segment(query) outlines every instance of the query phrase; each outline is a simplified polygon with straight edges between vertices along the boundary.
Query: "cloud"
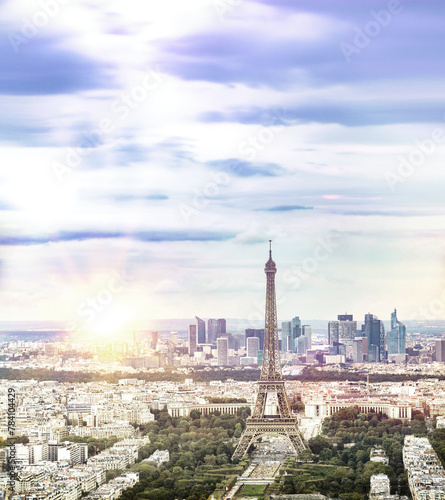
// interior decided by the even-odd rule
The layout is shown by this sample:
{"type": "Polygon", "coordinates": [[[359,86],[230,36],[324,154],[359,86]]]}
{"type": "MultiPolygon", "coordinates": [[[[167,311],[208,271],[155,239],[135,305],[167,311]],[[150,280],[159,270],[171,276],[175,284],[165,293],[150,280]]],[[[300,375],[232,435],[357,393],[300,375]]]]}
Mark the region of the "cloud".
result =
{"type": "Polygon", "coordinates": [[[426,212],[423,210],[409,210],[411,209],[403,210],[377,210],[373,209],[363,210],[356,210],[352,209],[350,210],[344,209],[346,210],[329,210],[329,213],[334,214],[350,216],[370,216],[393,217],[425,217],[440,216],[440,214],[435,213],[432,211],[426,212]]]}
{"type": "Polygon", "coordinates": [[[7,211],[14,210],[14,207],[12,205],[5,203],[1,201],[0,202],[0,211],[7,211]]]}
{"type": "Polygon", "coordinates": [[[264,1],[268,6],[268,26],[255,18],[249,24],[241,22],[226,23],[218,29],[164,41],[160,45],[166,62],[165,71],[185,80],[208,81],[227,85],[241,83],[255,88],[266,87],[283,90],[294,86],[308,83],[313,87],[323,87],[338,84],[393,80],[403,82],[408,78],[430,77],[442,81],[442,68],[436,61],[440,60],[445,37],[440,12],[444,10],[442,5],[438,11],[434,1],[431,6],[420,7],[413,2],[400,1],[400,13],[392,15],[387,25],[378,24],[379,33],[361,44],[349,63],[342,50],[342,44],[346,43],[355,47],[354,40],[358,30],[365,30],[368,23],[376,23],[374,14],[388,8],[388,2],[357,2],[355,6],[348,2],[287,2],[275,3],[264,1]],[[292,11],[283,15],[282,8],[292,11]]]}
{"type": "Polygon", "coordinates": [[[232,159],[218,160],[211,161],[206,163],[207,166],[214,169],[223,170],[230,174],[242,177],[260,176],[269,177],[274,177],[282,175],[287,171],[275,163],[254,163],[234,158],[230,158],[232,159]]]}
{"type": "Polygon", "coordinates": [[[19,47],[16,53],[9,40],[13,33],[2,30],[0,34],[0,58],[2,62],[2,77],[0,81],[0,93],[10,95],[32,95],[63,94],[77,92],[90,89],[107,88],[114,88],[111,68],[102,62],[91,58],[87,55],[78,53],[61,46],[63,39],[59,37],[46,37],[38,35],[19,47]]]}
{"type": "Polygon", "coordinates": [[[112,199],[113,201],[120,202],[143,201],[161,201],[168,200],[170,197],[164,194],[160,194],[154,193],[156,194],[149,194],[145,195],[141,194],[140,195],[136,194],[129,194],[113,195],[108,198],[112,199]]]}
{"type": "Polygon", "coordinates": [[[164,279],[157,284],[155,288],[156,292],[161,293],[174,293],[183,292],[184,290],[182,286],[174,280],[168,279],[164,279]]]}
{"type": "Polygon", "coordinates": [[[174,160],[176,165],[176,160],[183,160],[195,162],[192,150],[193,146],[191,141],[185,139],[180,137],[170,137],[161,141],[156,144],[156,149],[162,152],[169,157],[174,160]]]}
{"type": "MultiPolygon", "coordinates": [[[[302,11],[314,13],[328,15],[333,18],[346,19],[357,22],[367,20],[372,11],[379,11],[388,8],[388,0],[362,0],[359,2],[355,2],[327,0],[319,0],[316,2],[307,1],[303,3],[292,0],[253,0],[258,4],[272,6],[276,9],[286,10],[292,12],[300,12],[302,11]]],[[[421,17],[436,16],[441,13],[445,13],[445,5],[441,3],[432,3],[405,1],[394,2],[395,6],[400,6],[405,13],[407,11],[413,15],[417,15],[421,17]]]]}
{"type": "Polygon", "coordinates": [[[197,80],[208,81],[226,84],[243,83],[252,87],[266,86],[284,88],[293,84],[295,80],[295,72],[303,67],[328,64],[330,58],[334,57],[340,61],[343,56],[340,51],[336,53],[329,40],[322,42],[315,42],[309,45],[297,42],[291,37],[287,39],[268,37],[267,43],[255,43],[252,34],[247,29],[235,34],[231,32],[211,33],[203,33],[177,40],[164,43],[165,61],[164,71],[186,80],[197,80]]]}
{"type": "Polygon", "coordinates": [[[277,206],[266,208],[262,208],[256,210],[262,211],[277,212],[282,212],[300,210],[313,210],[313,207],[309,206],[289,205],[279,205],[281,206],[277,206]]]}
{"type": "Polygon", "coordinates": [[[232,122],[246,124],[259,124],[265,126],[274,125],[291,126],[299,124],[316,123],[330,124],[335,123],[350,127],[370,126],[406,123],[418,123],[441,122],[443,118],[443,109],[445,109],[445,100],[441,99],[416,101],[409,100],[399,101],[395,100],[391,101],[379,99],[371,100],[365,99],[325,101],[319,100],[315,103],[293,106],[281,111],[282,118],[280,122],[270,122],[277,114],[276,108],[265,108],[253,107],[249,109],[243,108],[226,112],[213,111],[204,113],[200,118],[205,122],[232,122]]]}
{"type": "Polygon", "coordinates": [[[141,231],[130,233],[126,233],[118,231],[102,232],[81,231],[77,232],[63,231],[51,235],[43,236],[2,236],[0,239],[0,245],[9,246],[39,245],[56,243],[60,242],[81,241],[123,238],[129,238],[144,242],[165,242],[198,241],[202,242],[211,241],[224,241],[234,238],[235,234],[231,233],[200,231],[173,231],[141,231]]]}
{"type": "MultiPolygon", "coordinates": [[[[21,119],[22,123],[14,124],[4,118],[0,117],[0,136],[2,142],[23,142],[26,138],[26,146],[30,147],[33,146],[40,146],[45,135],[50,131],[50,127],[39,125],[31,125],[28,123],[24,123],[25,119],[21,119]]],[[[17,119],[16,115],[13,119],[17,119]]]]}
{"type": "Polygon", "coordinates": [[[149,151],[147,147],[141,146],[137,144],[126,144],[124,145],[120,145],[115,148],[113,152],[115,159],[116,163],[121,166],[129,165],[133,163],[146,161],[149,157],[149,151]]]}

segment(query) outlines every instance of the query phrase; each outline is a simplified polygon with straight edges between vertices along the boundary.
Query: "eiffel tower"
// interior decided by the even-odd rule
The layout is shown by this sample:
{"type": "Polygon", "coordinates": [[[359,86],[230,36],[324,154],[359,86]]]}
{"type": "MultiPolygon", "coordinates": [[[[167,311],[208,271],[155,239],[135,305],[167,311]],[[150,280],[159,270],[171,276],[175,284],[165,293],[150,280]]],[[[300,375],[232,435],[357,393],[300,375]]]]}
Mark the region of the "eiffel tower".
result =
{"type": "Polygon", "coordinates": [[[272,260],[271,239],[270,241],[269,259],[265,266],[265,270],[267,282],[266,292],[265,325],[262,369],[260,379],[258,383],[258,392],[253,414],[246,422],[246,427],[231,459],[240,458],[247,454],[250,446],[261,437],[267,434],[279,435],[287,438],[296,455],[307,447],[299,429],[296,419],[292,417],[285,389],[285,381],[282,376],[279,350],[277,320],[275,285],[276,263],[272,260]],[[265,415],[268,395],[276,395],[279,415],[265,415]]]}

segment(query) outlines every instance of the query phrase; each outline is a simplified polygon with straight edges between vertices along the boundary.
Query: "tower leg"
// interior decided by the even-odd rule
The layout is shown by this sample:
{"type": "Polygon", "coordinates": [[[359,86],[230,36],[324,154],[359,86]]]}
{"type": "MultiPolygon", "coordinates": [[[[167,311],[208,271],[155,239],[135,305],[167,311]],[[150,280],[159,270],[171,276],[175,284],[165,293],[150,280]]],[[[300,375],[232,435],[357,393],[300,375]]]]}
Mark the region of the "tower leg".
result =
{"type": "Polygon", "coordinates": [[[294,450],[296,455],[297,455],[306,448],[306,445],[300,431],[295,432],[286,432],[288,440],[291,444],[294,450]]]}
{"type": "Polygon", "coordinates": [[[256,434],[254,430],[249,430],[245,429],[240,439],[233,455],[232,456],[232,460],[236,458],[241,458],[246,455],[250,446],[257,438],[256,434]]]}
{"type": "Polygon", "coordinates": [[[267,396],[267,392],[260,386],[259,388],[259,392],[258,392],[255,404],[253,416],[255,418],[261,418],[264,414],[267,396]]]}
{"type": "Polygon", "coordinates": [[[277,396],[280,415],[281,418],[289,418],[291,417],[289,404],[287,398],[286,392],[285,391],[284,386],[278,386],[277,389],[277,396]]]}
{"type": "Polygon", "coordinates": [[[267,434],[282,436],[286,438],[291,446],[296,456],[302,451],[306,449],[306,445],[299,429],[296,425],[292,428],[281,426],[278,419],[277,423],[261,424],[254,424],[251,426],[248,424],[242,435],[233,455],[231,459],[240,458],[246,455],[251,445],[258,440],[258,438],[267,434]],[[269,427],[273,424],[273,428],[269,427]]]}

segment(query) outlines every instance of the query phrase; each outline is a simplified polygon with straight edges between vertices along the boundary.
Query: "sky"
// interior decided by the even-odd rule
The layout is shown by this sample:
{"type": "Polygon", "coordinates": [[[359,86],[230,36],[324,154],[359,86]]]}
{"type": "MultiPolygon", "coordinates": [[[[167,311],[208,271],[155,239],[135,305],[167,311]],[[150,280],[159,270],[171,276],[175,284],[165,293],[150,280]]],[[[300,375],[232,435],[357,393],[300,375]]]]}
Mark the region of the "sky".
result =
{"type": "Polygon", "coordinates": [[[3,321],[61,320],[71,329],[105,335],[159,318],[221,317],[260,320],[264,316],[265,283],[264,264],[268,257],[268,239],[273,241],[279,319],[333,319],[347,311],[360,321],[368,311],[387,321],[395,307],[400,319],[445,319],[444,251],[445,239],[444,181],[445,107],[444,85],[445,5],[442,1],[398,0],[306,0],[169,0],[159,1],[76,0],[3,0],[0,4],[0,314],[3,321]]]}

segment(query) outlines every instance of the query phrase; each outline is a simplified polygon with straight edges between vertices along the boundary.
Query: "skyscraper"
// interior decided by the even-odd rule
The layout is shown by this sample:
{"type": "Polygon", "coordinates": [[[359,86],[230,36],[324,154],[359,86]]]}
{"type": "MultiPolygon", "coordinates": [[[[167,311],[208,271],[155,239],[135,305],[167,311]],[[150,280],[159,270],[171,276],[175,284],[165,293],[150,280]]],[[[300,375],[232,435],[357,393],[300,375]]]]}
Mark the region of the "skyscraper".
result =
{"type": "Polygon", "coordinates": [[[247,346],[247,339],[250,337],[255,337],[259,338],[260,350],[263,350],[264,342],[264,329],[245,329],[246,344],[247,346]]]}
{"type": "Polygon", "coordinates": [[[247,356],[249,357],[253,357],[257,358],[260,345],[259,344],[259,338],[257,337],[251,337],[247,338],[247,356]]]}
{"type": "Polygon", "coordinates": [[[358,337],[353,340],[353,362],[356,363],[362,363],[363,361],[363,339],[362,337],[358,337]]]}
{"type": "Polygon", "coordinates": [[[396,308],[392,314],[391,312],[391,330],[387,334],[387,338],[388,356],[392,355],[401,354],[405,354],[406,346],[406,326],[397,320],[396,308]]]}
{"type": "Polygon", "coordinates": [[[329,345],[332,346],[334,345],[334,342],[339,342],[339,322],[337,321],[329,321],[328,326],[328,337],[329,345]]]}
{"type": "Polygon", "coordinates": [[[217,319],[217,336],[221,335],[219,334],[223,334],[227,333],[226,330],[226,319],[220,318],[221,319],[217,319]]]}
{"type": "Polygon", "coordinates": [[[311,332],[311,327],[308,325],[303,325],[301,331],[301,335],[296,338],[296,350],[297,354],[301,355],[305,355],[308,349],[311,349],[312,345],[311,332]]]}
{"type": "Polygon", "coordinates": [[[197,343],[200,344],[205,344],[206,342],[206,328],[205,321],[196,316],[195,315],[195,320],[197,335],[197,343]]]}
{"type": "Polygon", "coordinates": [[[335,321],[330,321],[328,325],[329,339],[329,343],[332,347],[335,342],[350,344],[357,335],[357,322],[353,320],[353,315],[338,315],[338,319],[335,321]]]}
{"type": "Polygon", "coordinates": [[[151,332],[151,344],[152,348],[156,349],[157,343],[158,345],[159,336],[158,332],[151,332]]]}
{"type": "Polygon", "coordinates": [[[307,349],[312,349],[312,329],[310,325],[303,325],[302,328],[302,332],[303,336],[307,338],[308,345],[307,349]]]}
{"type": "Polygon", "coordinates": [[[229,339],[227,338],[222,338],[224,337],[217,339],[217,362],[218,366],[227,366],[228,364],[228,343],[229,339]]]}
{"type": "Polygon", "coordinates": [[[215,343],[218,336],[218,320],[214,319],[208,319],[207,326],[207,341],[210,345],[215,343]]]}
{"type": "Polygon", "coordinates": [[[306,353],[308,349],[308,338],[302,335],[296,339],[297,343],[296,350],[297,354],[302,355],[306,354],[306,353]]]}
{"type": "Polygon", "coordinates": [[[297,338],[300,337],[301,333],[301,322],[300,318],[297,316],[292,319],[292,352],[297,352],[297,338]]]}
{"type": "Polygon", "coordinates": [[[385,359],[385,331],[383,322],[373,315],[369,313],[365,315],[365,323],[362,327],[362,334],[368,338],[368,361],[374,362],[378,362],[385,359]]]}
{"type": "Polygon", "coordinates": [[[231,333],[220,334],[219,338],[226,338],[228,341],[228,348],[231,349],[238,350],[240,347],[240,342],[239,337],[231,333]]]}
{"type": "Polygon", "coordinates": [[[197,338],[196,329],[197,331],[196,325],[189,325],[188,330],[188,352],[190,356],[193,356],[196,351],[197,347],[197,338]]]}
{"type": "Polygon", "coordinates": [[[290,321],[286,321],[281,323],[281,331],[282,347],[282,351],[284,352],[288,351],[292,351],[292,324],[290,321]]]}
{"type": "Polygon", "coordinates": [[[441,340],[436,340],[436,361],[441,362],[445,362],[445,339],[439,339],[441,340]]]}

